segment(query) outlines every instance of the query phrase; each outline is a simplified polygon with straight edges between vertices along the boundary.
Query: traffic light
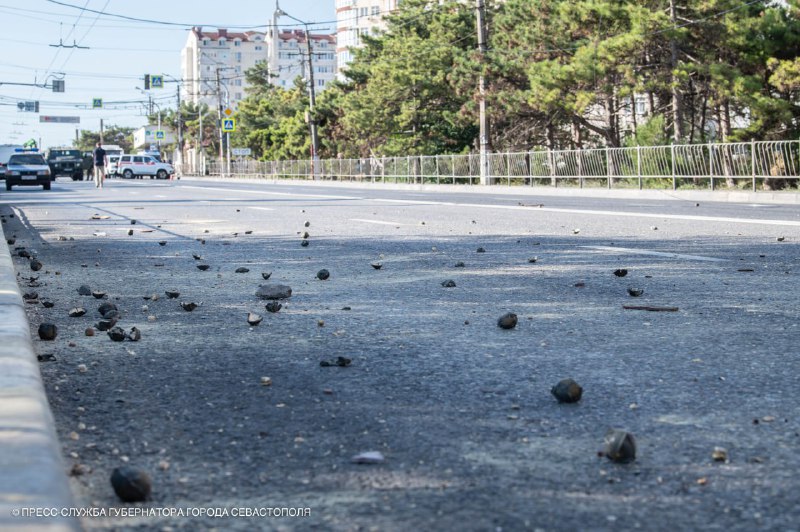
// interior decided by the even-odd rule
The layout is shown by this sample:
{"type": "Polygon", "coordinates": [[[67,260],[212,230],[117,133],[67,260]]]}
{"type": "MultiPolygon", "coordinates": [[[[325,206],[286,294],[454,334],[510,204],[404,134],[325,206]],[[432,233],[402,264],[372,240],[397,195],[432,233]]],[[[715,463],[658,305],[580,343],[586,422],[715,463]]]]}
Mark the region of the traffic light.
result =
{"type": "Polygon", "coordinates": [[[52,91],[55,92],[61,92],[61,93],[65,92],[65,81],[63,80],[53,80],[52,85],[52,91]]]}
{"type": "Polygon", "coordinates": [[[34,104],[34,111],[35,113],[39,113],[39,101],[35,101],[34,104]]]}
{"type": "Polygon", "coordinates": [[[150,76],[149,74],[145,74],[144,77],[144,88],[145,90],[149,90],[150,88],[150,76]]]}

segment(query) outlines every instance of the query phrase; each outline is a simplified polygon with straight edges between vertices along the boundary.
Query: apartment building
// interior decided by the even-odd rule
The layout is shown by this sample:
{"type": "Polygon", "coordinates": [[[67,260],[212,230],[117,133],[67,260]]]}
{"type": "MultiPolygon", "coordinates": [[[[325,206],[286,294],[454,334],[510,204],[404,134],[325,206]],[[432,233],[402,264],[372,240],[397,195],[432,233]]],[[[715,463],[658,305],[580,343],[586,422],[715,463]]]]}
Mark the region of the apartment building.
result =
{"type": "MultiPolygon", "coordinates": [[[[244,73],[260,62],[267,62],[275,85],[290,88],[296,78],[310,79],[308,68],[308,49],[305,30],[278,30],[278,21],[280,13],[277,9],[269,29],[266,33],[256,32],[233,33],[221,28],[212,33],[197,26],[191,30],[182,52],[183,97],[187,101],[207,104],[211,107],[218,106],[217,72],[221,80],[219,88],[223,104],[234,109],[246,95],[247,84],[244,73]]],[[[315,89],[322,92],[336,77],[336,36],[312,33],[310,37],[315,89]]]]}
{"type": "Polygon", "coordinates": [[[361,37],[365,34],[373,34],[377,33],[385,28],[384,16],[397,9],[400,0],[336,0],[337,26],[337,75],[342,71],[352,59],[352,49],[361,46],[361,37]]]}

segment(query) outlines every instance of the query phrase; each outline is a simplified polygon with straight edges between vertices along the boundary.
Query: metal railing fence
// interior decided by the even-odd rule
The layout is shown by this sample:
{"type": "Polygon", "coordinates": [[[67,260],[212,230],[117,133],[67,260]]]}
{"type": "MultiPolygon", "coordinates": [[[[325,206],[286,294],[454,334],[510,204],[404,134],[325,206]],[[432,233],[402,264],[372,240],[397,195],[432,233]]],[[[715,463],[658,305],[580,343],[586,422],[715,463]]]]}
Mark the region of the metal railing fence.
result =
{"type": "MultiPolygon", "coordinates": [[[[760,183],[764,188],[800,188],[800,141],[756,141],[739,143],[650,146],[577,150],[540,150],[517,153],[493,153],[489,155],[489,184],[635,188],[669,188],[690,187],[715,189],[721,186],[757,189],[760,183]]],[[[377,183],[458,184],[473,185],[480,184],[479,156],[475,154],[462,155],[376,157],[359,159],[320,159],[315,170],[310,160],[258,161],[250,159],[236,159],[230,162],[230,175],[237,177],[253,177],[273,179],[312,179],[314,169],[318,180],[359,181],[377,183]]],[[[218,160],[207,160],[204,174],[214,176],[225,175],[229,169],[218,160]]]]}

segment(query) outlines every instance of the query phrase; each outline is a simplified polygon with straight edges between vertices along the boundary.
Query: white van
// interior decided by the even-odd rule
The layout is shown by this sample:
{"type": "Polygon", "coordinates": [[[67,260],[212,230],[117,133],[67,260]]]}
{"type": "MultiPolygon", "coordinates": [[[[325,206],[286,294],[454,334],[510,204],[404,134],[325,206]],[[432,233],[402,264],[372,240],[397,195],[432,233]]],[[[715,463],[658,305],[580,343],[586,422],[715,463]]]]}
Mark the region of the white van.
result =
{"type": "Polygon", "coordinates": [[[21,145],[15,145],[5,144],[0,146],[0,179],[5,179],[6,169],[7,164],[10,157],[21,150],[25,148],[21,145]]]}

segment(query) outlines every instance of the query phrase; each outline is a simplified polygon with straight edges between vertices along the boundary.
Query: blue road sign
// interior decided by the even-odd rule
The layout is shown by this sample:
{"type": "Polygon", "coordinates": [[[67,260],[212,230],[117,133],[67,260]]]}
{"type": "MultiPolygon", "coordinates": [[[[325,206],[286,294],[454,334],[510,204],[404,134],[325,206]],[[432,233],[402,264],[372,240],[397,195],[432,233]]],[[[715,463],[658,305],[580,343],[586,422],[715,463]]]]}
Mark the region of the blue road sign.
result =
{"type": "Polygon", "coordinates": [[[92,103],[92,108],[95,109],[102,108],[103,106],[103,102],[102,98],[93,98],[92,103]]]}
{"type": "Polygon", "coordinates": [[[223,132],[233,132],[236,130],[236,126],[235,119],[229,118],[230,119],[225,119],[223,120],[222,129],[223,132]]]}
{"type": "Polygon", "coordinates": [[[164,83],[163,76],[161,75],[152,75],[151,73],[150,78],[150,84],[151,88],[164,88],[164,83]]]}
{"type": "Polygon", "coordinates": [[[155,133],[156,139],[161,140],[163,140],[165,137],[165,132],[162,130],[157,130],[155,133]]]}

